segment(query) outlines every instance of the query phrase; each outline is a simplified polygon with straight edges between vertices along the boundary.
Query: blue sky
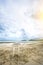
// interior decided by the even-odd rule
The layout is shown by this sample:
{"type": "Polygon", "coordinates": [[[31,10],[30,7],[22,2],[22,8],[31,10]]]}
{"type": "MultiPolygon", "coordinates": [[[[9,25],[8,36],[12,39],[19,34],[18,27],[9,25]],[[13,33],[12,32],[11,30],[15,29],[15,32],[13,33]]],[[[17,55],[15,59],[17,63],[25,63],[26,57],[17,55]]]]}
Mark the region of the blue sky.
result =
{"type": "MultiPolygon", "coordinates": [[[[25,40],[26,39],[27,40],[33,38],[38,38],[43,37],[43,22],[39,22],[41,23],[37,22],[40,21],[34,18],[31,17],[34,16],[39,7],[40,3],[39,0],[0,0],[0,41],[1,41],[5,40],[4,41],[8,40],[6,41],[11,40],[25,40]]],[[[42,1],[41,2],[43,5],[42,1]]]]}

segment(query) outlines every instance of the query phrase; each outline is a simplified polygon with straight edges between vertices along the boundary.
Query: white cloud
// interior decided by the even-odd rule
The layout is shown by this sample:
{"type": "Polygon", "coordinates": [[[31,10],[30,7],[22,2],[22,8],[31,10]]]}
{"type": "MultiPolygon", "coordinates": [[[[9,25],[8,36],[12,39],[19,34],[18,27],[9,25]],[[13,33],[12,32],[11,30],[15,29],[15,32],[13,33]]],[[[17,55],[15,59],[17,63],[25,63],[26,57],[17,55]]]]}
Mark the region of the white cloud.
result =
{"type": "Polygon", "coordinates": [[[5,25],[3,26],[5,30],[2,33],[0,33],[0,40],[1,38],[6,38],[6,39],[20,39],[22,37],[22,32],[19,30],[24,29],[25,30],[25,33],[28,36],[28,38],[32,38],[32,37],[39,37],[40,38],[40,37],[43,37],[43,22],[42,23],[38,23],[38,20],[35,19],[34,18],[32,18],[32,15],[34,15],[35,13],[38,10],[38,7],[36,5],[38,5],[39,1],[36,0],[33,0],[33,1],[32,0],[23,0],[21,1],[19,0],[17,1],[17,0],[6,0],[6,2],[3,2],[3,0],[2,1],[0,0],[1,4],[0,4],[0,14],[2,14],[0,15],[0,25],[1,23],[5,25]],[[2,2],[3,2],[3,3],[2,2]],[[5,26],[5,27],[4,26],[5,26]]]}

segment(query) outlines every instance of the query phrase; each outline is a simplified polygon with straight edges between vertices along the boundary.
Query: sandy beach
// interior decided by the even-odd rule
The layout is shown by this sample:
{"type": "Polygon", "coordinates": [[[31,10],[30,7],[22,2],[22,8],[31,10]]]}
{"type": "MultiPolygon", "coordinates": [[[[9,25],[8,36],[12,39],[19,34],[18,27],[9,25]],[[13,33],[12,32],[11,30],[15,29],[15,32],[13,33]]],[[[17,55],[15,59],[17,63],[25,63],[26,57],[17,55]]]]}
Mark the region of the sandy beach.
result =
{"type": "MultiPolygon", "coordinates": [[[[0,65],[43,65],[43,41],[30,41],[32,42],[24,43],[9,43],[11,42],[7,43],[0,44],[0,65]]],[[[0,41],[0,43],[1,43],[1,42],[0,41]]]]}

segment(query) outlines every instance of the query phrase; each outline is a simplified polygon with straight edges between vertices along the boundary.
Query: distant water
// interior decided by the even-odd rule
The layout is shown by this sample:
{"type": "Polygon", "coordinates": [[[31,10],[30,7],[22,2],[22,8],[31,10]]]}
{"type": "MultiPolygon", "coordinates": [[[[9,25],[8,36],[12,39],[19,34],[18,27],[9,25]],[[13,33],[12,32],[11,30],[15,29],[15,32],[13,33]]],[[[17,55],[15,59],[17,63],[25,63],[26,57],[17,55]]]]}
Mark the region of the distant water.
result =
{"type": "Polygon", "coordinates": [[[43,41],[38,40],[40,41],[0,41],[0,44],[10,44],[8,45],[12,44],[10,45],[15,44],[28,44],[39,43],[43,41]]]}

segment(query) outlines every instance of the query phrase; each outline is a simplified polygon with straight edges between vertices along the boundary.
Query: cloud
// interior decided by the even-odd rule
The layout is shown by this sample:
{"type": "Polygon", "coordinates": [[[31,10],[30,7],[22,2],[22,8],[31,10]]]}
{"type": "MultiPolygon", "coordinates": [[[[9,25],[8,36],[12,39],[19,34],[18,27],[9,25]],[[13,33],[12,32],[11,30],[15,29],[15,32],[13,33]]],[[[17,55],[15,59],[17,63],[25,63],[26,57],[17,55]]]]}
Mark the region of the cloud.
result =
{"type": "Polygon", "coordinates": [[[43,30],[42,32],[43,28],[43,23],[38,23],[38,20],[37,20],[33,18],[32,19],[32,15],[34,15],[37,9],[38,9],[36,5],[38,5],[39,1],[35,0],[31,1],[33,0],[21,0],[23,1],[17,0],[0,0],[0,41],[3,40],[18,40],[27,39],[25,40],[37,37],[39,37],[39,38],[43,36],[43,30]],[[24,32],[25,34],[23,38],[23,36],[24,32]],[[42,27],[41,28],[41,26],[42,26],[42,27]],[[25,31],[22,31],[23,30],[25,31]]]}

